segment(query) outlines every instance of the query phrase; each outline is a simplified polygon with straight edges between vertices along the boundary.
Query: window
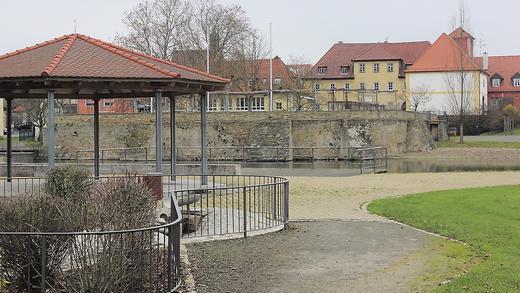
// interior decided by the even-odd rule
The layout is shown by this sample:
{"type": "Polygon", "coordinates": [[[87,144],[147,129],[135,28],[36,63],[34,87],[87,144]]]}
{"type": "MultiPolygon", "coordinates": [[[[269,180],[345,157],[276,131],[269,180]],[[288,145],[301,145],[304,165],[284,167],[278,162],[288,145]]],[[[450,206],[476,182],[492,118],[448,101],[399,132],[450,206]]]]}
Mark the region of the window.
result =
{"type": "Polygon", "coordinates": [[[379,91],[380,87],[379,89],[379,82],[374,82],[374,87],[372,88],[376,91],[379,91]]]}
{"type": "Polygon", "coordinates": [[[364,63],[360,63],[359,65],[359,69],[360,73],[364,73],[365,71],[365,64],[364,63]]]}
{"type": "Polygon", "coordinates": [[[345,83],[345,85],[344,89],[346,90],[350,90],[350,87],[349,83],[345,83]]]}
{"type": "Polygon", "coordinates": [[[315,85],[315,90],[319,91],[320,89],[320,84],[318,83],[316,84],[315,85]]]}
{"type": "Polygon", "coordinates": [[[362,82],[360,84],[360,90],[363,90],[361,91],[365,90],[365,84],[366,83],[362,82]]]}
{"type": "Polygon", "coordinates": [[[87,99],[86,101],[86,105],[92,107],[94,105],[94,101],[90,99],[87,99]]]}
{"type": "Polygon", "coordinates": [[[394,83],[393,82],[389,82],[388,85],[388,89],[389,91],[393,91],[394,89],[394,83]]]}
{"type": "Polygon", "coordinates": [[[327,67],[318,67],[318,74],[320,75],[324,75],[326,73],[327,67]]]}
{"type": "Polygon", "coordinates": [[[207,110],[210,111],[216,111],[217,107],[217,98],[215,97],[209,97],[208,101],[207,110]]]}
{"type": "Polygon", "coordinates": [[[520,78],[514,78],[513,81],[513,86],[516,87],[520,86],[520,78]]]}
{"type": "Polygon", "coordinates": [[[387,71],[389,72],[393,72],[393,63],[388,63],[387,66],[387,71]]]}
{"type": "Polygon", "coordinates": [[[492,79],[492,86],[495,87],[500,87],[501,85],[501,80],[499,79],[492,79]]]}
{"type": "Polygon", "coordinates": [[[256,98],[252,98],[252,110],[255,111],[260,111],[264,110],[264,98],[262,97],[258,97],[256,98]]]}
{"type": "Polygon", "coordinates": [[[247,111],[248,109],[247,103],[247,99],[245,97],[241,97],[237,99],[237,111],[247,111]]]}
{"type": "Polygon", "coordinates": [[[103,100],[104,107],[112,107],[114,104],[114,99],[107,99],[103,100]]]}
{"type": "Polygon", "coordinates": [[[276,77],[278,78],[274,78],[273,83],[276,85],[280,85],[282,82],[282,78],[276,77]]]}
{"type": "Polygon", "coordinates": [[[349,67],[347,66],[341,66],[340,69],[340,73],[345,75],[349,73],[349,67]]]}
{"type": "Polygon", "coordinates": [[[375,63],[374,65],[373,63],[373,72],[377,73],[378,71],[379,73],[380,69],[379,63],[375,63]]]}
{"type": "Polygon", "coordinates": [[[336,88],[334,83],[330,84],[330,90],[332,90],[332,91],[336,89],[336,88]]]}
{"type": "Polygon", "coordinates": [[[281,102],[276,102],[276,110],[282,110],[283,109],[282,104],[281,102]]]}

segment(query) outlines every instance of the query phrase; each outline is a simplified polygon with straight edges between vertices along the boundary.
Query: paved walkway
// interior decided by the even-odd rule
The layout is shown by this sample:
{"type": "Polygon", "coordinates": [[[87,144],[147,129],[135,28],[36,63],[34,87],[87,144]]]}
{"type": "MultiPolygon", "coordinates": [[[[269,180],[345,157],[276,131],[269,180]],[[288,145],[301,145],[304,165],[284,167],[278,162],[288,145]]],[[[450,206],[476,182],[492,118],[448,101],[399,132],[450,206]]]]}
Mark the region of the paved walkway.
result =
{"type": "MultiPolygon", "coordinates": [[[[440,258],[443,263],[450,261],[449,257],[442,258],[442,252],[447,241],[423,232],[389,221],[384,218],[368,213],[365,208],[368,202],[378,198],[437,190],[515,184],[520,184],[520,172],[473,172],[469,173],[429,173],[368,175],[344,178],[310,177],[290,177],[291,194],[290,219],[306,219],[306,222],[294,222],[291,230],[247,239],[189,245],[188,249],[193,263],[198,292],[393,292],[403,292],[418,291],[411,285],[423,276],[424,272],[431,270],[431,260],[440,258]]],[[[450,276],[453,271],[433,271],[436,276],[450,276]]],[[[441,280],[434,281],[430,280],[424,285],[436,287],[441,280]]],[[[445,269],[450,266],[438,266],[434,270],[445,269]]]]}

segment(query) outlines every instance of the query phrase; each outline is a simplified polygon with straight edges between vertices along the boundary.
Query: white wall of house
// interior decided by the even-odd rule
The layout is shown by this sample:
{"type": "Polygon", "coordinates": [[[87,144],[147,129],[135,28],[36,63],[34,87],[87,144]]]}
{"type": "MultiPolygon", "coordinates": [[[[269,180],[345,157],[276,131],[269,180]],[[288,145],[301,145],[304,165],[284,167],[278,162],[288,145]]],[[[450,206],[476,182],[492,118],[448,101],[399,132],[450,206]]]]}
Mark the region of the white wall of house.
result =
{"type": "MultiPolygon", "coordinates": [[[[429,101],[419,107],[418,111],[425,111],[446,112],[449,114],[457,114],[453,112],[457,107],[453,106],[455,96],[460,104],[460,72],[419,72],[406,73],[407,83],[407,97],[409,97],[414,90],[421,88],[427,88],[431,97],[429,101]]],[[[480,113],[483,106],[485,107],[487,102],[487,84],[486,75],[478,71],[467,71],[464,80],[465,85],[464,96],[467,101],[467,105],[470,113],[475,114],[480,113]]]]}
{"type": "Polygon", "coordinates": [[[5,104],[5,100],[2,98],[0,98],[0,136],[3,136],[4,130],[5,128],[6,130],[6,114],[4,111],[5,104]]]}

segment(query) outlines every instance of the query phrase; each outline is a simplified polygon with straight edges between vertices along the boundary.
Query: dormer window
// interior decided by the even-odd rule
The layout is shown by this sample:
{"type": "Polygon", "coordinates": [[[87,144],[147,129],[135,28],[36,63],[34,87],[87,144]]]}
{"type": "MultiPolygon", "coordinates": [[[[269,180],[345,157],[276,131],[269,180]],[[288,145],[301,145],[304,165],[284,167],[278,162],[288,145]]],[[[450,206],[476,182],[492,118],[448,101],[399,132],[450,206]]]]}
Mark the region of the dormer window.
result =
{"type": "Polygon", "coordinates": [[[278,78],[274,78],[273,83],[276,85],[280,85],[282,82],[282,78],[276,77],[278,78]]]}
{"type": "Polygon", "coordinates": [[[324,75],[326,73],[327,67],[325,66],[323,67],[318,67],[318,74],[320,75],[324,75]]]}
{"type": "Polygon", "coordinates": [[[344,75],[347,75],[349,72],[349,67],[347,66],[341,66],[340,69],[340,73],[344,75]]]}
{"type": "Polygon", "coordinates": [[[496,87],[494,88],[500,87],[503,79],[504,78],[497,73],[495,73],[491,78],[491,83],[492,87],[496,87]]]}
{"type": "Polygon", "coordinates": [[[520,73],[517,72],[517,73],[512,76],[512,82],[514,87],[520,87],[520,73]]]}

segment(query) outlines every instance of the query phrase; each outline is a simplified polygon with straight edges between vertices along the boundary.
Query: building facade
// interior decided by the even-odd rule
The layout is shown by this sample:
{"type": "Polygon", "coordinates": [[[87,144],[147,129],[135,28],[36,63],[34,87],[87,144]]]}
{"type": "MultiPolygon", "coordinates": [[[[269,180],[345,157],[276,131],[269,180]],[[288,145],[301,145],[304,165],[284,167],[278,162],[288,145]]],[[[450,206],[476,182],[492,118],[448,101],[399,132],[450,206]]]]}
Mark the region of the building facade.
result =
{"type": "Polygon", "coordinates": [[[442,34],[420,58],[410,67],[406,70],[407,106],[408,110],[443,112],[450,114],[458,114],[462,110],[467,114],[480,114],[486,111],[488,98],[487,75],[484,69],[473,56],[473,38],[468,32],[458,29],[449,35],[442,34]]]}
{"type": "Polygon", "coordinates": [[[336,111],[348,108],[350,102],[384,105],[388,109],[401,109],[405,100],[405,79],[404,70],[413,64],[418,57],[431,45],[428,41],[421,42],[381,43],[346,43],[340,42],[333,45],[329,50],[313,67],[310,75],[306,79],[306,88],[313,92],[320,105],[320,110],[336,111]]]}
{"type": "Polygon", "coordinates": [[[483,64],[483,68],[487,69],[488,77],[488,110],[495,111],[501,110],[504,106],[509,105],[520,106],[520,56],[489,56],[488,58],[486,53],[483,57],[476,58],[479,64],[483,64]]]}

